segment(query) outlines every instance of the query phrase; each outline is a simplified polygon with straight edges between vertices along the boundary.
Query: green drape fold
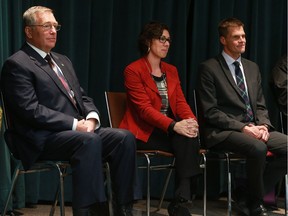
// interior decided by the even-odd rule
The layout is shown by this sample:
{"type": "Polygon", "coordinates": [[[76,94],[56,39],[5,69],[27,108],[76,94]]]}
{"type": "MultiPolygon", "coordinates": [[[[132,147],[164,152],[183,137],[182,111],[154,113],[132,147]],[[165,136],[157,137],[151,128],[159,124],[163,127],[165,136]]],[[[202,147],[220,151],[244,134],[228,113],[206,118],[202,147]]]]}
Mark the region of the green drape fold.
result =
{"type": "MultiPolygon", "coordinates": [[[[166,23],[170,28],[172,42],[169,53],[165,61],[175,65],[178,69],[182,87],[188,103],[192,105],[193,93],[195,86],[199,63],[218,54],[221,49],[218,37],[217,26],[221,19],[233,16],[238,18],[244,22],[247,41],[247,49],[244,56],[258,64],[261,72],[263,89],[272,122],[277,125],[278,116],[277,107],[270,88],[269,83],[272,68],[281,55],[287,52],[287,0],[269,0],[175,0],[109,0],[103,1],[87,0],[83,1],[77,0],[27,0],[23,1],[15,0],[0,0],[0,68],[6,58],[18,50],[24,42],[24,36],[22,26],[22,15],[25,10],[34,5],[43,5],[53,9],[57,20],[62,25],[62,29],[58,33],[58,41],[54,50],[67,55],[73,63],[81,84],[86,91],[94,100],[101,114],[101,121],[103,126],[108,126],[108,119],[104,95],[104,91],[124,91],[123,78],[124,67],[138,58],[137,45],[137,37],[143,25],[152,20],[156,20],[166,23]]],[[[45,176],[31,175],[22,176],[18,182],[14,196],[14,207],[22,207],[27,202],[36,202],[40,199],[45,200],[52,200],[55,192],[47,190],[47,185],[55,178],[50,174],[45,174],[45,176]]],[[[3,206],[11,181],[11,170],[14,164],[10,162],[9,152],[4,142],[2,126],[0,143],[0,210],[3,206]]],[[[71,199],[71,184],[68,179],[66,192],[68,201],[71,199]]],[[[215,175],[220,177],[216,170],[215,175]]],[[[159,194],[152,194],[153,197],[159,194]]],[[[159,181],[156,177],[154,181],[159,181]]]]}

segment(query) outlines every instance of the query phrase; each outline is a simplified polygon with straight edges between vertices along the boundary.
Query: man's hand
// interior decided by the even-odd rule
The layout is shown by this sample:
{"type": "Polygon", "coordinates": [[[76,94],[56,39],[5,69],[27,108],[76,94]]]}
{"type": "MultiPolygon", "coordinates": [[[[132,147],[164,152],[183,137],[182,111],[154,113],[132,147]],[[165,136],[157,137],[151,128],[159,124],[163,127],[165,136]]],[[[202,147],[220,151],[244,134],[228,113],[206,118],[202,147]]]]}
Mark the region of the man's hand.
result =
{"type": "Polygon", "coordinates": [[[259,130],[261,134],[261,136],[260,140],[264,141],[262,142],[267,142],[270,136],[268,129],[268,128],[263,125],[258,125],[260,126],[256,126],[259,130]]]}
{"type": "Polygon", "coordinates": [[[96,127],[96,122],[97,124],[96,119],[91,119],[93,118],[86,120],[84,124],[87,126],[87,132],[94,132],[94,131],[96,127]]]}
{"type": "Polygon", "coordinates": [[[252,124],[248,124],[250,125],[246,125],[242,130],[242,132],[257,139],[264,141],[262,142],[267,142],[267,141],[269,138],[269,134],[268,130],[265,126],[261,125],[262,126],[256,126],[252,124]]]}
{"type": "Polygon", "coordinates": [[[87,126],[85,124],[85,120],[83,119],[79,121],[78,121],[76,129],[78,131],[87,132],[87,126]]]}
{"type": "Polygon", "coordinates": [[[96,123],[96,119],[90,119],[86,120],[82,119],[83,120],[78,121],[76,129],[77,131],[88,132],[94,132],[96,125],[97,121],[96,123]]]}

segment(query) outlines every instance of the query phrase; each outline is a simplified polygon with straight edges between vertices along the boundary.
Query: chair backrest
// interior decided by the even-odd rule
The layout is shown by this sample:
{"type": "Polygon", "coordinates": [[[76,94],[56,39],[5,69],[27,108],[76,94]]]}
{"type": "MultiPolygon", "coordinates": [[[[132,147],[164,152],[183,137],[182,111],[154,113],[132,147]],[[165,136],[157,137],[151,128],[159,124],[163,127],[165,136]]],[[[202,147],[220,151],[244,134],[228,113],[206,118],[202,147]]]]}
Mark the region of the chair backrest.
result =
{"type": "Polygon", "coordinates": [[[2,110],[3,116],[2,120],[4,121],[4,125],[7,130],[10,126],[11,128],[11,119],[9,117],[8,110],[7,110],[5,102],[3,93],[2,92],[1,90],[1,100],[2,110]]]}
{"type": "Polygon", "coordinates": [[[198,96],[196,90],[193,90],[193,94],[194,108],[194,113],[198,121],[199,126],[198,139],[199,143],[201,147],[206,148],[205,143],[202,141],[204,140],[203,135],[204,134],[203,131],[204,123],[203,110],[199,101],[198,100],[198,96]]]}
{"type": "Polygon", "coordinates": [[[9,112],[6,106],[4,96],[2,92],[1,90],[1,97],[2,115],[3,113],[2,121],[4,121],[5,133],[4,135],[5,141],[10,151],[12,157],[19,159],[19,154],[18,156],[17,151],[12,141],[11,140],[10,133],[7,133],[7,129],[8,130],[13,128],[12,123],[11,116],[12,116],[9,112]]]}
{"type": "Polygon", "coordinates": [[[105,91],[105,95],[106,103],[108,114],[109,119],[110,127],[114,128],[118,128],[122,120],[126,110],[127,102],[127,97],[125,92],[111,92],[105,91]]]}

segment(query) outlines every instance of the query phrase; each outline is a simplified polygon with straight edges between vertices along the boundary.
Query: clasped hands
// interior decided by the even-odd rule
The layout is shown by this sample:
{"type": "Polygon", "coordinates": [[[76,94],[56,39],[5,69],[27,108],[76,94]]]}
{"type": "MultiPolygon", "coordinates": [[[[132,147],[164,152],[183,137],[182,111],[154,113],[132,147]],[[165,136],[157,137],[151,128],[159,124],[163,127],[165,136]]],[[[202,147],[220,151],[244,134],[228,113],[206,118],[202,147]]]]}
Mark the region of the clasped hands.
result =
{"type": "Polygon", "coordinates": [[[79,121],[78,121],[76,130],[78,131],[87,132],[94,132],[96,125],[97,121],[96,123],[96,119],[86,119],[88,120],[83,119],[79,121]]]}
{"type": "Polygon", "coordinates": [[[175,124],[174,128],[173,128],[175,132],[181,135],[183,135],[190,138],[193,138],[198,136],[198,128],[199,128],[198,124],[196,120],[192,118],[188,118],[190,119],[185,119],[180,121],[175,124]]]}
{"type": "Polygon", "coordinates": [[[260,140],[264,142],[267,142],[270,136],[268,129],[268,128],[263,125],[258,125],[256,126],[252,124],[247,124],[242,130],[242,132],[248,135],[260,140]]]}

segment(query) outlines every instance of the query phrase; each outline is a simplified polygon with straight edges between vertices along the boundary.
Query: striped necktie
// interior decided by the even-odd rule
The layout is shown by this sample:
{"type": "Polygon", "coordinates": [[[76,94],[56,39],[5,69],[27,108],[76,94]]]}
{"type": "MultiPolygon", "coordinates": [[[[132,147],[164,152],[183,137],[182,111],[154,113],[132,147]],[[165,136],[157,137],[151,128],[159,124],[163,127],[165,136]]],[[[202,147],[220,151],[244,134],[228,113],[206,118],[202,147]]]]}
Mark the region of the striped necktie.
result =
{"type": "Polygon", "coordinates": [[[70,87],[66,79],[62,73],[57,67],[52,60],[50,55],[48,53],[45,58],[45,59],[56,74],[65,88],[68,93],[69,94],[70,98],[74,104],[75,105],[76,105],[76,101],[74,97],[74,93],[70,87]]]}
{"type": "Polygon", "coordinates": [[[237,85],[240,91],[241,95],[245,102],[246,110],[247,111],[245,117],[245,121],[248,122],[252,122],[254,118],[253,116],[253,112],[250,103],[247,91],[245,86],[244,79],[242,72],[240,68],[240,63],[237,61],[236,60],[233,64],[235,65],[235,73],[237,85]]]}

